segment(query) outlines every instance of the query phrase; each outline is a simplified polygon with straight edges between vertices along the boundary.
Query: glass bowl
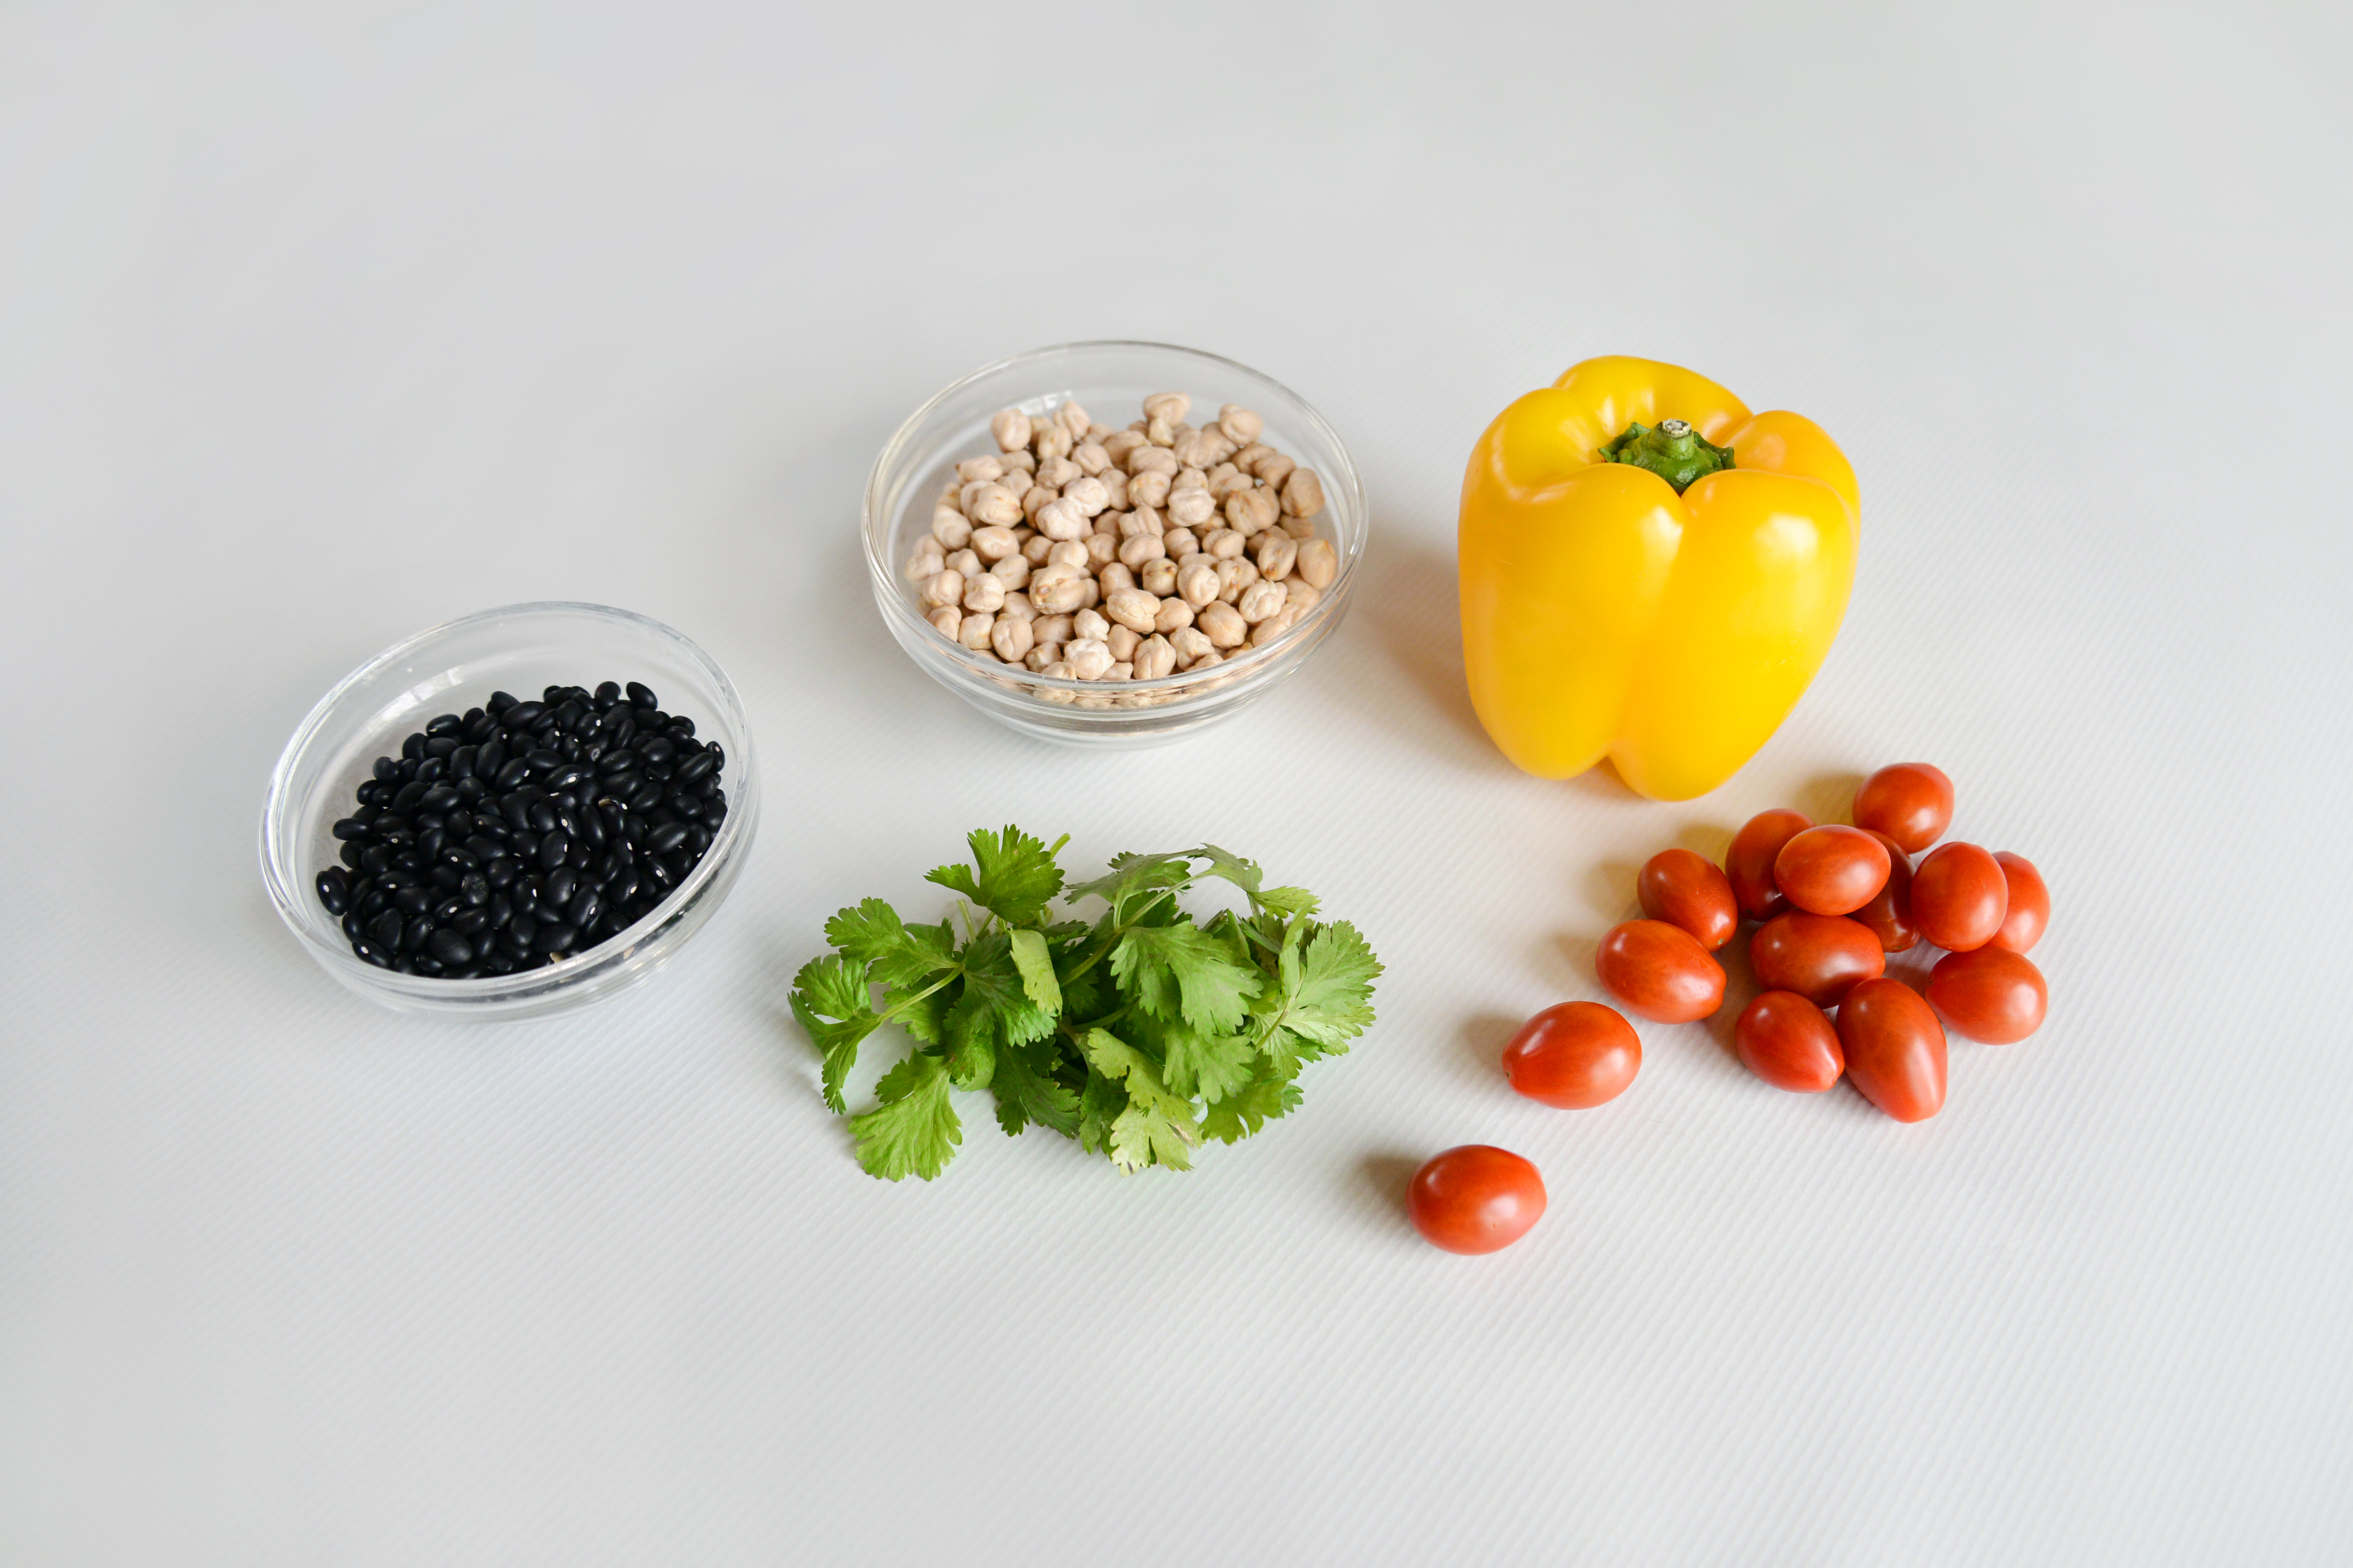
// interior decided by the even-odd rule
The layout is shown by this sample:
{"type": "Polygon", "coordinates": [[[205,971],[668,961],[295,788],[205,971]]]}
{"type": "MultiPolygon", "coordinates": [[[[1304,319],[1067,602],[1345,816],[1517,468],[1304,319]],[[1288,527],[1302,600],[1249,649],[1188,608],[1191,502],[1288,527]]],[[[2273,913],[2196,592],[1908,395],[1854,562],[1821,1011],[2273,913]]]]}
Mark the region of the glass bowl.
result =
{"type": "Polygon", "coordinates": [[[718,666],[696,645],[670,627],[628,611],[588,604],[554,602],[521,605],[486,611],[425,630],[378,655],[343,679],[316,705],[291,738],[273,772],[261,821],[260,853],[264,881],[280,915],[314,959],[338,981],[375,1002],[404,1012],[481,1021],[540,1016],[577,1009],[645,980],[706,922],[733,886],[757,825],[759,780],[739,695],[718,666]],[[341,863],[331,825],[353,810],[354,791],[379,755],[398,754],[403,739],[438,713],[477,707],[500,688],[530,700],[550,684],[595,684],[607,679],[651,686],[667,711],[691,717],[701,737],[718,739],[725,750],[729,808],[708,849],[679,888],[630,928],[556,963],[512,974],[464,980],[401,973],[363,962],[319,900],[313,882],[322,870],[341,863]]]}
{"type": "Polygon", "coordinates": [[[891,632],[920,668],[989,717],[1024,733],[1070,745],[1119,747],[1162,743],[1229,716],[1303,668],[1344,617],[1365,547],[1368,515],[1360,476],[1339,437],[1316,411],[1284,386],[1247,367],[1207,353],[1150,342],[1098,342],[1044,348],[977,370],[937,394],[909,417],[879,455],[867,485],[862,541],[877,605],[891,632]],[[1240,649],[1208,672],[1114,683],[1046,677],[961,647],[927,623],[904,566],[929,531],[933,503],[958,461],[998,450],[988,428],[991,416],[1010,405],[1036,416],[1075,399],[1099,420],[1119,429],[1139,416],[1143,398],[1158,391],[1187,394],[1197,416],[1233,402],[1262,415],[1265,440],[1320,476],[1327,504],[1314,521],[1339,555],[1336,576],[1317,605],[1285,636],[1261,648],[1240,649]]]}

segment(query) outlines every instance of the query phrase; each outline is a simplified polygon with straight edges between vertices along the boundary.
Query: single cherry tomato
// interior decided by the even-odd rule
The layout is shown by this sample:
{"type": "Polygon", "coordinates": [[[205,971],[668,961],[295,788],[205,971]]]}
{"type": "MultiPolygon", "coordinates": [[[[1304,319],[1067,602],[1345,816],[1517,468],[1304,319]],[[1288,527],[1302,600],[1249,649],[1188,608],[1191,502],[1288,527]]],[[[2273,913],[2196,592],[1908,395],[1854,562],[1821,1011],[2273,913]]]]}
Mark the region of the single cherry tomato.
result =
{"type": "Polygon", "coordinates": [[[1983,1043],[2010,1044],[2024,1039],[2041,1026],[2047,1011],[2047,985],[2038,968],[2021,953],[1989,945],[1968,952],[1947,953],[1933,969],[1926,991],[1929,1003],[1956,1033],[1983,1043]]]}
{"type": "Polygon", "coordinates": [[[2036,868],[2025,858],[2010,852],[1998,852],[1993,858],[2003,872],[2008,894],[2007,914],[1989,945],[2022,955],[2031,950],[2046,929],[2051,910],[2048,889],[2036,868]]]}
{"type": "Polygon", "coordinates": [[[1753,934],[1748,953],[1757,983],[1767,989],[1796,993],[1820,1007],[1835,1007],[1854,985],[1884,973],[1884,952],[1874,932],[1852,919],[1790,910],[1769,921],[1753,934]]]}
{"type": "Polygon", "coordinates": [[[1849,826],[1828,825],[1810,828],[1792,837],[1777,854],[1773,869],[1774,884],[1794,907],[1817,915],[1839,916],[1863,907],[1879,892],[1888,879],[1892,859],[1884,845],[1870,832],[1849,826]]]}
{"type": "Polygon", "coordinates": [[[1686,1022],[1710,1016],[1721,1005],[1725,984],[1725,971],[1687,931],[1662,921],[1641,920],[1623,922],[1606,934],[1597,952],[1597,968],[1601,983],[1633,1012],[1657,1022],[1686,1022]]]}
{"type": "Polygon", "coordinates": [[[1640,904],[1646,917],[1677,925],[1694,936],[1704,950],[1713,952],[1724,946],[1737,931],[1739,910],[1728,878],[1713,862],[1688,849],[1671,848],[1655,855],[1642,867],[1636,884],[1640,904]]]}
{"type": "Polygon", "coordinates": [[[2003,925],[2008,909],[2007,882],[2001,867],[1989,852],[1975,845],[1954,840],[1936,847],[1915,868],[1911,894],[1912,921],[1924,939],[1950,952],[1966,952],[1985,945],[2003,925]]]}
{"type": "Polygon", "coordinates": [[[1936,842],[1950,824],[1955,798],[1952,782],[1941,770],[1928,763],[1906,763],[1883,768],[1866,779],[1858,789],[1852,811],[1856,826],[1886,835],[1906,854],[1915,854],[1936,842]]]}
{"type": "Polygon", "coordinates": [[[1641,1065],[1641,1042],[1631,1025],[1616,1010],[1592,1001],[1574,1001],[1550,1006],[1535,1015],[1515,1033],[1503,1053],[1503,1065],[1513,1088],[1523,1096],[1562,1109],[1588,1109],[1615,1098],[1632,1083],[1641,1065]]]}
{"type": "Polygon", "coordinates": [[[1890,853],[1890,874],[1886,883],[1872,900],[1849,917],[1873,930],[1883,952],[1891,953],[1906,951],[1917,943],[1920,936],[1911,919],[1910,900],[1913,868],[1908,856],[1891,838],[1873,833],[1890,853]]]}
{"type": "Polygon", "coordinates": [[[1524,1157],[1493,1146],[1468,1145],[1447,1150],[1426,1163],[1412,1178],[1408,1194],[1409,1213],[1416,1228],[1433,1246],[1456,1254],[1475,1255],[1495,1252],[1519,1239],[1544,1213],[1547,1199],[1539,1171],[1524,1157]]]}
{"type": "Polygon", "coordinates": [[[1792,809],[1772,809],[1755,816],[1736,834],[1726,855],[1725,872],[1743,915],[1759,921],[1769,918],[1788,906],[1773,879],[1776,858],[1787,841],[1814,826],[1810,818],[1792,809]]]}
{"type": "Polygon", "coordinates": [[[1753,1000],[1736,1022],[1735,1045],[1741,1060],[1758,1077],[1777,1088],[1800,1093],[1822,1092],[1833,1086],[1844,1070],[1844,1058],[1837,1032],[1823,1011],[1806,997],[1787,990],[1769,990],[1753,1000]]]}
{"type": "Polygon", "coordinates": [[[1837,1028],[1850,1080],[1877,1107],[1898,1121],[1915,1122],[1936,1115],[1943,1105],[1947,1089],[1947,1043],[1944,1030],[1927,1003],[1899,980],[1884,977],[1859,983],[1848,994],[1838,1012],[1837,1028]]]}

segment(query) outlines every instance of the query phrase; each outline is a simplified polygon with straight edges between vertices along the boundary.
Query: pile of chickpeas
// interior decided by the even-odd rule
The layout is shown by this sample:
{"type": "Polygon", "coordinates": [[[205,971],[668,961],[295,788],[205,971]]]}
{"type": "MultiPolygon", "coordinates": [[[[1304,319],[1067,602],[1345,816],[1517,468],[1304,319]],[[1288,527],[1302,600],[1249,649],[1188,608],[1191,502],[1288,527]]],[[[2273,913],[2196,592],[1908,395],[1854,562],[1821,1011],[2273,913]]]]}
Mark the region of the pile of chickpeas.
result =
{"type": "Polygon", "coordinates": [[[1047,677],[1116,683],[1207,671],[1244,649],[1265,647],[1284,636],[1317,604],[1338,573],[1338,552],[1313,524],[1325,502],[1319,477],[1263,441],[1261,416],[1230,404],[1199,428],[1186,422],[1192,404],[1184,393],[1159,393],[1143,400],[1143,416],[1123,430],[1099,424],[1075,401],[1036,417],[1008,406],[990,421],[997,452],[963,460],[934,504],[929,532],[904,565],[930,624],[965,648],[1047,677]]]}

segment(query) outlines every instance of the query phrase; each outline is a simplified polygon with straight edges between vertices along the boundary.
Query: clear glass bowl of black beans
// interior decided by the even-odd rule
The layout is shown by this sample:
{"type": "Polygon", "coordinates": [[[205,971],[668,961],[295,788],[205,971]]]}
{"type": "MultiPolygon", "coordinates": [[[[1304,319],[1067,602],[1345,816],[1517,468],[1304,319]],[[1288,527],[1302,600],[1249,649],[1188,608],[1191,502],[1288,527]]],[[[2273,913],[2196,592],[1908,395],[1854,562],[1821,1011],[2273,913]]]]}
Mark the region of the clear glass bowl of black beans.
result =
{"type": "Polygon", "coordinates": [[[511,605],[431,628],[376,656],[323,698],[290,742],[274,773],[263,818],[263,877],[280,915],[327,971],[359,993],[400,1010],[458,1017],[515,1018],[570,1010],[645,979],[706,921],[732,888],[757,822],[757,783],[740,699],[718,665],[678,631],[628,612],[584,603],[511,605]]]}

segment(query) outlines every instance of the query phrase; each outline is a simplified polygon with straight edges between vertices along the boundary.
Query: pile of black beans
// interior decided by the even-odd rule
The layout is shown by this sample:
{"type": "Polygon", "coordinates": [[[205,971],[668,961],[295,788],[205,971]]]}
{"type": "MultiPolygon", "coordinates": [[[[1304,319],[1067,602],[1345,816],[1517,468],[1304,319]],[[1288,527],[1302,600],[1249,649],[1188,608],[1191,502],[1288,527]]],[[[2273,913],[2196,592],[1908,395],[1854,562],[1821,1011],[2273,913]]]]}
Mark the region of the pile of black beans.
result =
{"type": "Polygon", "coordinates": [[[343,861],[319,873],[316,892],[364,961],[403,973],[462,979],[509,974],[554,963],[625,930],[680,886],[710,847],[729,806],[720,780],[725,759],[720,744],[696,741],[691,719],[662,712],[650,689],[607,681],[595,689],[549,686],[536,701],[494,691],[484,708],[438,716],[404,742],[399,757],[379,757],[352,814],[332,825],[343,861]]]}

